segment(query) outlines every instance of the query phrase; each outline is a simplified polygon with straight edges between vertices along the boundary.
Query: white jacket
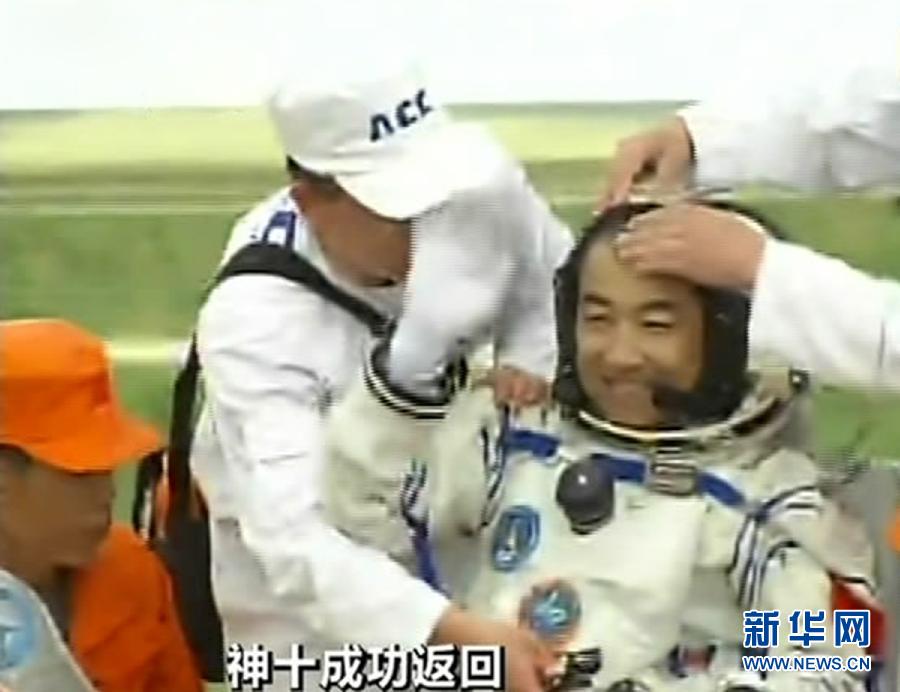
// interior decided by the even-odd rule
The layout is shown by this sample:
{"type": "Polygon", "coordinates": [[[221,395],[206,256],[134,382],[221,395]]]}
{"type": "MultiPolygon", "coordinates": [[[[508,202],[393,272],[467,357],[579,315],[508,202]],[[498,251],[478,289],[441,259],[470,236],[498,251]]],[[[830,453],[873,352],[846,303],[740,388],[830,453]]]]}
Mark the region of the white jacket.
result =
{"type": "MultiPolygon", "coordinates": [[[[416,646],[426,641],[447,604],[446,597],[415,579],[385,554],[347,539],[322,516],[323,428],[325,413],[357,376],[371,344],[368,330],[348,314],[302,287],[276,277],[254,275],[231,278],[212,291],[200,315],[196,334],[206,397],[192,452],[192,467],[207,500],[213,522],[230,521],[229,545],[243,545],[241,564],[262,570],[266,593],[217,593],[227,634],[239,631],[229,613],[266,597],[269,611],[294,614],[293,641],[324,647],[343,644],[416,646]]],[[[570,246],[569,234],[527,183],[519,167],[509,164],[499,172],[493,188],[484,186],[448,203],[431,218],[419,220],[410,277],[405,288],[362,290],[346,283],[333,273],[287,190],[281,190],[237,222],[225,254],[226,258],[251,241],[281,243],[304,255],[338,285],[394,318],[402,313],[396,334],[414,342],[419,319],[440,320],[441,310],[474,309],[497,347],[497,360],[548,374],[555,358],[551,283],[553,270],[570,246]],[[495,228],[501,208],[482,218],[470,202],[484,203],[496,189],[500,189],[508,227],[495,228]],[[460,302],[459,285],[480,286],[487,308],[471,300],[460,302]],[[509,269],[499,283],[490,268],[493,260],[509,269]],[[465,266],[453,263],[462,254],[472,257],[465,266]],[[434,314],[427,314],[430,299],[434,314]]],[[[411,357],[439,359],[453,334],[440,334],[438,342],[429,343],[426,332],[411,357]]]]}
{"type": "MultiPolygon", "coordinates": [[[[681,111],[695,145],[698,183],[705,185],[730,185],[762,181],[810,190],[845,190],[900,183],[900,64],[892,47],[890,55],[856,56],[838,52],[836,64],[822,63],[813,71],[800,71],[788,77],[770,74],[760,67],[765,83],[757,90],[743,83],[727,93],[681,111]]],[[[865,386],[900,387],[900,285],[865,275],[842,262],[802,248],[773,240],[767,243],[763,263],[757,279],[750,330],[751,353],[762,358],[776,357],[814,372],[819,379],[865,386]]],[[[857,231],[851,227],[841,230],[849,235],[857,231]]]]}

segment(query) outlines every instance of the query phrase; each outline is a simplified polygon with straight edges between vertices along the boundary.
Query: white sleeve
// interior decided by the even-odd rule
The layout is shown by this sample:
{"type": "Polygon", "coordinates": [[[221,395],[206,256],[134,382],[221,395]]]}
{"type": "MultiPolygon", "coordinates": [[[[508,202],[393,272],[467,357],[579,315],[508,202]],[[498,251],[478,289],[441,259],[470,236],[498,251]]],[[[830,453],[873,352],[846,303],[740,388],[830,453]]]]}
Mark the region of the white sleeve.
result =
{"type": "Polygon", "coordinates": [[[758,68],[711,98],[679,112],[692,136],[695,153],[697,182],[702,185],[731,185],[756,182],[779,184],[810,190],[849,189],[900,182],[900,65],[892,45],[889,56],[879,49],[868,55],[836,50],[832,60],[822,56],[815,64],[796,68],[791,65],[796,59],[778,61],[769,56],[757,56],[758,68]],[[777,63],[777,73],[767,71],[767,62],[777,63]]]}
{"type": "Polygon", "coordinates": [[[549,378],[553,376],[557,356],[554,281],[555,271],[565,260],[573,244],[573,234],[553,213],[547,204],[529,185],[524,185],[522,197],[518,201],[518,213],[510,220],[527,233],[519,242],[522,258],[514,269],[514,279],[499,321],[495,342],[496,362],[500,365],[512,365],[527,372],[549,378]]]}
{"type": "MultiPolygon", "coordinates": [[[[729,579],[741,610],[778,611],[778,627],[768,645],[767,656],[844,656],[865,654],[859,647],[849,645],[839,649],[833,646],[833,632],[830,627],[833,596],[832,563],[843,566],[841,559],[832,550],[844,536],[835,536],[835,526],[843,528],[848,518],[811,485],[817,478],[817,463],[803,453],[782,449],[766,457],[752,471],[742,472],[741,490],[766,510],[740,515],[718,504],[710,514],[710,537],[733,536],[734,548],[719,554],[730,555],[729,579]],[[808,643],[791,636],[802,636],[807,627],[798,620],[796,629],[792,628],[791,618],[794,611],[825,611],[824,632],[821,637],[811,629],[808,643]]],[[[769,671],[766,680],[768,692],[797,692],[862,691],[863,685],[847,674],[836,670],[811,672],[769,671]]],[[[870,569],[860,573],[850,572],[854,576],[868,576],[870,569]]]]}
{"type": "Polygon", "coordinates": [[[492,337],[500,361],[538,374],[551,375],[555,357],[555,339],[553,313],[553,273],[571,247],[571,234],[527,183],[514,176],[490,187],[474,191],[458,201],[427,213],[415,226],[413,264],[407,282],[404,310],[392,339],[389,365],[391,378],[402,387],[433,376],[451,357],[492,337]]]}
{"type": "MultiPolygon", "coordinates": [[[[759,543],[765,546],[770,556],[758,570],[765,576],[760,586],[759,602],[752,607],[764,610],[776,610],[779,614],[778,644],[769,650],[767,655],[792,657],[865,655],[864,651],[856,647],[838,649],[832,646],[832,631],[830,626],[833,584],[827,572],[801,549],[787,547],[783,538],[780,546],[777,540],[760,538],[759,543]],[[807,647],[789,640],[792,633],[802,636],[805,626],[799,619],[797,631],[793,632],[790,617],[798,611],[825,612],[826,641],[822,642],[813,640],[807,647]]],[[[781,671],[769,673],[766,679],[768,692],[830,692],[837,689],[849,692],[863,692],[866,684],[849,673],[837,670],[800,673],[781,671]]]]}
{"type": "Polygon", "coordinates": [[[202,313],[198,330],[199,351],[204,370],[208,403],[217,421],[227,421],[232,448],[225,448],[226,465],[220,472],[234,474],[230,480],[235,487],[238,519],[246,546],[256,555],[266,574],[271,592],[284,599],[285,607],[297,607],[313,627],[337,641],[356,642],[364,646],[393,644],[413,646],[426,642],[447,604],[447,600],[379,551],[357,545],[325,521],[323,513],[324,430],[322,408],[327,384],[320,375],[322,360],[333,356],[340,345],[332,343],[327,305],[304,290],[273,277],[237,277],[216,288],[202,313]]]}
{"type": "Polygon", "coordinates": [[[836,259],[825,256],[803,247],[770,239],[766,244],[752,302],[749,336],[751,353],[755,359],[766,360],[776,359],[809,371],[824,381],[874,388],[900,388],[900,285],[892,281],[873,278],[836,259]]]}
{"type": "Polygon", "coordinates": [[[491,332],[514,273],[514,258],[510,244],[504,236],[502,201],[484,190],[428,212],[416,221],[413,228],[413,259],[405,290],[403,310],[391,340],[388,365],[391,380],[399,386],[416,391],[427,390],[447,362],[483,342],[491,332]]]}

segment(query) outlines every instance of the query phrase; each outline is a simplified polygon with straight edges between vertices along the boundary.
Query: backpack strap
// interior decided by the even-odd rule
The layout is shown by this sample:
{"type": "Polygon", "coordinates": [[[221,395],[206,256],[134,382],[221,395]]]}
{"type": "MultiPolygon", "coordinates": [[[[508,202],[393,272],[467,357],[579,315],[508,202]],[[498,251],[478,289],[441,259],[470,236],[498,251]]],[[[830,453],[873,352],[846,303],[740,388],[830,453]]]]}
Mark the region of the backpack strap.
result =
{"type": "MultiPolygon", "coordinates": [[[[263,242],[256,242],[245,246],[232,256],[221,268],[211,283],[209,292],[224,281],[235,276],[255,274],[278,276],[305,287],[327,301],[340,307],[368,327],[375,336],[382,336],[388,332],[389,320],[374,308],[360,299],[347,293],[335,285],[307,259],[290,249],[282,246],[263,242]]],[[[189,460],[193,434],[193,415],[196,402],[197,384],[201,367],[194,335],[191,342],[186,361],[176,379],[173,391],[171,420],[169,433],[167,476],[170,495],[170,517],[183,516],[189,511],[191,494],[189,460]]]]}
{"type": "Polygon", "coordinates": [[[162,476],[164,465],[164,448],[152,452],[140,460],[137,467],[135,482],[135,492],[131,510],[131,516],[132,528],[148,543],[156,534],[156,522],[160,518],[156,516],[155,507],[155,493],[158,483],[162,476]]]}
{"type": "Polygon", "coordinates": [[[262,242],[247,245],[237,252],[221,269],[213,281],[213,287],[234,276],[249,274],[264,274],[275,275],[304,286],[324,299],[342,308],[369,328],[374,335],[384,335],[389,321],[379,312],[367,303],[337,287],[317,268],[306,258],[283,246],[262,242]]]}

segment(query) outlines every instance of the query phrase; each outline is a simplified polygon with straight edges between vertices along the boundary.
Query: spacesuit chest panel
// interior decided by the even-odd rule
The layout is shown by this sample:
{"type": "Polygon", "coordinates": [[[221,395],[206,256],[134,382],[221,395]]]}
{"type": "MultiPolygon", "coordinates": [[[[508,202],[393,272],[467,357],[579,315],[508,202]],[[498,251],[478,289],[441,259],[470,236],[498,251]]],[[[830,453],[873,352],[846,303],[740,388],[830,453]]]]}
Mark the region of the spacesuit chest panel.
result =
{"type": "Polygon", "coordinates": [[[526,625],[555,646],[571,650],[600,647],[604,663],[596,681],[613,681],[658,661],[678,641],[680,616],[688,595],[707,502],[702,496],[674,497],[652,492],[637,484],[615,481],[612,514],[602,525],[589,532],[576,533],[557,501],[558,480],[572,462],[560,456],[541,459],[527,453],[516,453],[510,458],[501,505],[486,534],[477,576],[469,593],[468,605],[492,616],[526,625]]]}

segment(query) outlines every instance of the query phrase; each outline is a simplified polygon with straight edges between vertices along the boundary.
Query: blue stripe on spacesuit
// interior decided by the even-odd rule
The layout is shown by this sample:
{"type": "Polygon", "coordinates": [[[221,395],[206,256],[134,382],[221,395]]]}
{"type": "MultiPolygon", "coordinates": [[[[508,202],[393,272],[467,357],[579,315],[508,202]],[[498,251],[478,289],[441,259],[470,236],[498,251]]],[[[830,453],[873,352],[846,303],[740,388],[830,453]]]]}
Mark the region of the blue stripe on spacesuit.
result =
{"type": "Polygon", "coordinates": [[[730,574],[736,567],[738,563],[740,554],[740,547],[748,529],[755,525],[752,515],[748,513],[744,517],[742,524],[739,530],[735,541],[733,553],[731,560],[725,571],[730,574]]]}
{"type": "Polygon", "coordinates": [[[412,533],[412,541],[417,563],[418,574],[421,579],[437,591],[444,592],[435,558],[434,550],[429,539],[427,530],[416,530],[414,529],[412,533]]]}
{"type": "Polygon", "coordinates": [[[644,462],[621,458],[605,454],[593,454],[590,458],[596,462],[600,463],[608,469],[616,480],[635,483],[644,483],[646,475],[646,465],[644,462]]]}
{"type": "Polygon", "coordinates": [[[777,542],[767,550],[762,560],[757,562],[753,571],[753,578],[749,586],[749,595],[745,607],[749,608],[758,602],[759,594],[765,579],[768,567],[772,560],[777,558],[781,554],[789,549],[798,548],[799,544],[790,538],[777,542]]]}
{"type": "MultiPolygon", "coordinates": [[[[503,436],[503,444],[507,453],[526,452],[538,459],[549,459],[557,454],[560,444],[559,438],[545,433],[523,428],[509,428],[503,436]]],[[[603,463],[616,480],[640,484],[644,484],[648,478],[648,461],[643,458],[607,454],[591,454],[591,458],[603,463]]],[[[705,471],[700,471],[697,477],[697,489],[729,507],[740,507],[746,502],[742,492],[727,480],[705,471]]]]}
{"type": "MultiPolygon", "coordinates": [[[[730,507],[738,507],[743,505],[745,501],[743,493],[725,479],[706,472],[700,471],[697,477],[697,490],[709,495],[723,504],[730,507]]],[[[604,454],[595,454],[590,457],[602,463],[611,471],[613,476],[618,480],[644,484],[648,479],[648,462],[604,454]]]]}
{"type": "MultiPolygon", "coordinates": [[[[726,479],[706,471],[697,473],[697,489],[729,507],[747,512],[736,539],[732,558],[727,570],[730,575],[740,566],[741,571],[738,583],[738,600],[743,603],[754,603],[765,578],[768,564],[779,552],[796,545],[793,541],[785,540],[768,547],[765,556],[758,553],[766,547],[761,538],[764,525],[774,517],[787,513],[816,511],[821,508],[817,486],[809,484],[785,489],[752,509],[741,490],[726,479]]],[[[558,454],[560,439],[547,434],[525,429],[509,429],[503,437],[507,452],[526,452],[539,459],[546,459],[558,454]]],[[[594,454],[589,457],[604,465],[616,480],[639,484],[647,484],[650,466],[645,459],[607,454],[594,454]]]]}
{"type": "Polygon", "coordinates": [[[755,512],[761,520],[765,521],[776,512],[780,503],[784,502],[802,492],[811,491],[818,494],[818,486],[807,484],[790,488],[779,493],[764,502],[757,508],[755,512]]]}
{"type": "Polygon", "coordinates": [[[758,521],[751,519],[752,528],[752,532],[745,562],[744,563],[739,582],[738,597],[739,602],[746,605],[747,601],[745,599],[746,592],[750,585],[751,571],[754,561],[753,557],[757,551],[757,547],[760,531],[760,525],[758,521]]]}
{"type": "Polygon", "coordinates": [[[545,459],[555,456],[560,445],[560,439],[554,436],[529,429],[508,427],[504,432],[501,439],[502,444],[507,453],[527,452],[539,459],[545,459]]]}
{"type": "Polygon", "coordinates": [[[409,531],[419,577],[437,591],[443,592],[440,576],[434,549],[431,543],[428,527],[428,512],[427,505],[419,503],[420,495],[426,485],[427,469],[423,463],[414,460],[403,481],[400,496],[400,511],[409,531]]]}
{"type": "Polygon", "coordinates": [[[754,531],[751,543],[744,564],[738,590],[738,601],[748,608],[754,607],[758,594],[763,582],[769,562],[783,549],[791,547],[798,547],[797,543],[791,539],[785,539],[770,546],[765,554],[760,557],[758,550],[763,547],[759,540],[763,530],[762,526],[754,521],[754,531]]]}
{"type": "Polygon", "coordinates": [[[820,503],[807,500],[796,500],[798,495],[817,491],[815,486],[805,485],[788,489],[767,500],[754,510],[746,515],[736,540],[732,559],[727,571],[730,575],[739,564],[743,564],[738,585],[738,600],[747,607],[752,607],[757,597],[769,562],[779,550],[797,545],[792,541],[786,539],[775,544],[769,548],[764,556],[757,554],[761,546],[759,539],[766,523],[777,515],[796,512],[818,511],[821,507],[820,503]],[[748,528],[752,531],[749,541],[745,541],[748,528]],[[745,550],[741,550],[745,543],[750,543],[745,550]]]}
{"type": "Polygon", "coordinates": [[[744,505],[746,501],[744,495],[740,490],[725,479],[706,472],[701,472],[699,479],[699,487],[717,500],[729,507],[739,507],[744,505]]]}
{"type": "Polygon", "coordinates": [[[510,426],[510,420],[511,414],[508,406],[504,406],[501,411],[499,432],[494,439],[486,427],[481,428],[479,435],[482,451],[482,458],[486,481],[486,496],[481,518],[483,527],[488,526],[493,519],[499,506],[499,501],[508,463],[508,449],[504,442],[510,426]]]}
{"type": "Polygon", "coordinates": [[[803,485],[785,490],[770,498],[745,515],[744,520],[735,542],[732,558],[727,569],[729,573],[735,569],[738,563],[740,555],[740,548],[747,530],[752,525],[755,532],[758,521],[764,522],[774,514],[778,504],[782,503],[803,492],[811,491],[818,493],[818,488],[814,485],[803,485]]]}

